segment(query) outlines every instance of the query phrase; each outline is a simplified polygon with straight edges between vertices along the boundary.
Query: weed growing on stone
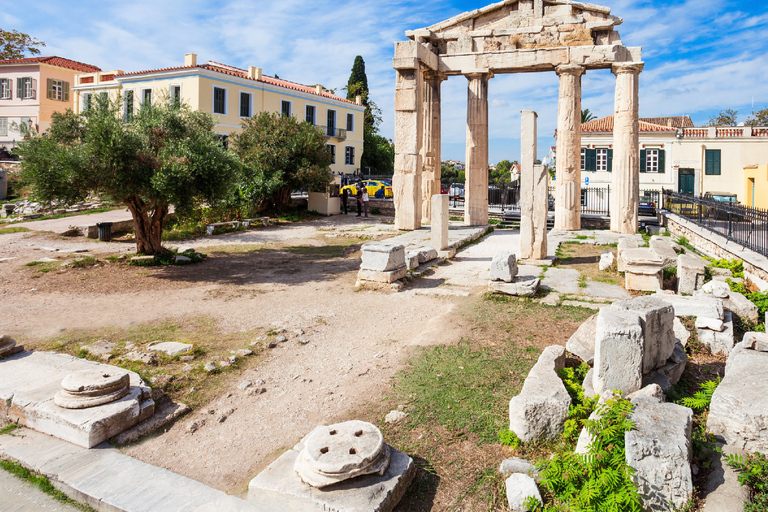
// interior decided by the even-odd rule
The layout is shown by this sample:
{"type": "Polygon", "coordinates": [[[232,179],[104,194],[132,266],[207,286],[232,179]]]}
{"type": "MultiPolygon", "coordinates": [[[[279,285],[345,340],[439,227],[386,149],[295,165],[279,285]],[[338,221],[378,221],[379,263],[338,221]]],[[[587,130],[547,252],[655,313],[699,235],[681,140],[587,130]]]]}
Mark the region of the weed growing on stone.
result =
{"type": "Polygon", "coordinates": [[[763,512],[768,509],[768,456],[757,451],[755,454],[744,457],[737,455],[729,455],[726,459],[727,464],[739,472],[738,480],[743,485],[749,486],[751,497],[750,502],[744,502],[744,512],[763,512]]]}
{"type": "Polygon", "coordinates": [[[0,435],[10,434],[12,432],[17,429],[21,428],[21,426],[17,424],[13,423],[10,424],[1,428],[0,429],[0,435]]]}
{"type": "Polygon", "coordinates": [[[695,253],[697,252],[696,248],[688,241],[686,237],[682,236],[680,236],[677,240],[678,244],[683,247],[687,250],[692,252],[695,253]]]}
{"type": "Polygon", "coordinates": [[[0,468],[12,474],[18,478],[26,481],[33,485],[41,491],[49,495],[58,501],[72,506],[86,512],[95,512],[92,508],[87,505],[81,504],[72,500],[65,494],[54,487],[48,478],[31,471],[17,463],[10,461],[0,460],[0,468]]]}

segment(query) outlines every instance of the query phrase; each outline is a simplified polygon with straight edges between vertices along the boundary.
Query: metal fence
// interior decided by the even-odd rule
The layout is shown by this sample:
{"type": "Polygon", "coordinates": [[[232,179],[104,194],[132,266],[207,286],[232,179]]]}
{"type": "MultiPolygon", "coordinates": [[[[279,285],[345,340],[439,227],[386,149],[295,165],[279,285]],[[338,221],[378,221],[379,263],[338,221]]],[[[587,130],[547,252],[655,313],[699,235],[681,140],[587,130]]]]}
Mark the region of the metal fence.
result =
{"type": "Polygon", "coordinates": [[[763,255],[768,256],[768,210],[744,206],[708,198],[663,190],[663,209],[689,219],[698,225],[704,227],[763,255]]]}

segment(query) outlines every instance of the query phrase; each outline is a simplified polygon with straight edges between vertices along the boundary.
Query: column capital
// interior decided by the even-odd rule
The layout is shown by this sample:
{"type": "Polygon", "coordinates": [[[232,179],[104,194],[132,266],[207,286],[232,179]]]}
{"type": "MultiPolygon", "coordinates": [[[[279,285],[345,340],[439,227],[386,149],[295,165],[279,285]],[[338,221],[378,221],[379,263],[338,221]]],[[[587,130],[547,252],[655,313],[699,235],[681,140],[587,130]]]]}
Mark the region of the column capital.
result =
{"type": "Polygon", "coordinates": [[[630,73],[638,75],[643,70],[644,66],[644,62],[624,62],[622,63],[613,63],[611,69],[613,74],[617,75],[630,73]]]}
{"type": "Polygon", "coordinates": [[[487,69],[476,69],[462,70],[462,75],[464,75],[467,79],[471,79],[482,78],[487,80],[494,77],[493,72],[486,68],[487,69]]]}
{"type": "Polygon", "coordinates": [[[555,70],[557,75],[559,76],[564,74],[569,75],[580,76],[585,73],[586,69],[585,67],[580,65],[574,64],[565,64],[563,65],[556,66],[555,70]]]}
{"type": "Polygon", "coordinates": [[[447,80],[447,75],[438,71],[432,70],[428,68],[423,68],[423,75],[425,80],[436,80],[441,82],[447,80]]]}

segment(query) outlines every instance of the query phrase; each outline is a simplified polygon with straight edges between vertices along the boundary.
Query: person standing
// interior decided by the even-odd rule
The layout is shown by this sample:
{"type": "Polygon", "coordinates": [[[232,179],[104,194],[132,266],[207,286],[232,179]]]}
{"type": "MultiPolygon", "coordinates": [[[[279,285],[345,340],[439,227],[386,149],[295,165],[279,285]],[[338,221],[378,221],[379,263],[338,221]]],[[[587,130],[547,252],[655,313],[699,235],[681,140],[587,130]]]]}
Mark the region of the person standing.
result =
{"type": "Polygon", "coordinates": [[[367,187],[363,187],[363,193],[362,197],[363,205],[364,215],[367,219],[368,215],[368,210],[369,196],[368,192],[367,187]]]}
{"type": "Polygon", "coordinates": [[[342,189],[341,201],[343,208],[343,209],[345,216],[348,212],[348,208],[347,203],[349,195],[349,189],[347,188],[342,189]]]}
{"type": "Polygon", "coordinates": [[[360,217],[362,212],[362,204],[363,192],[363,188],[360,182],[358,182],[357,185],[356,195],[357,209],[357,217],[360,217]]]}

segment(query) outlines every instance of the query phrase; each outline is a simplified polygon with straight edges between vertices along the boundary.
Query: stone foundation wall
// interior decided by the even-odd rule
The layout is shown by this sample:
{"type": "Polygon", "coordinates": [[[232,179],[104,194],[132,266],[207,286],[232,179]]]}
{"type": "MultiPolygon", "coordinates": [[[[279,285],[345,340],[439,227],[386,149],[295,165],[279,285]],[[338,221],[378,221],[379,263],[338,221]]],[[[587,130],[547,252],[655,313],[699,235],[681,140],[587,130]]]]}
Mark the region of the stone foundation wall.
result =
{"type": "Polygon", "coordinates": [[[709,256],[721,259],[731,259],[735,258],[743,260],[745,271],[763,281],[768,283],[768,258],[748,249],[737,243],[728,240],[723,236],[703,228],[684,218],[674,214],[662,214],[662,221],[669,231],[688,240],[697,248],[709,256]]]}

